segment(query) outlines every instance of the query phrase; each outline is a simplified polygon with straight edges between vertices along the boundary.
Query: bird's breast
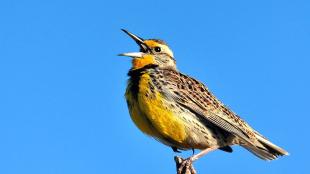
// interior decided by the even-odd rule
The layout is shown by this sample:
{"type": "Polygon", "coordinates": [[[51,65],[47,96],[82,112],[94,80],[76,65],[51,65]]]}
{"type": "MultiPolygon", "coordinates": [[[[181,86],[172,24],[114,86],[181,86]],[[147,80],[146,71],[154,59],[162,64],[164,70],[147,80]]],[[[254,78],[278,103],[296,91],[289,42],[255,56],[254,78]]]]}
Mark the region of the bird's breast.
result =
{"type": "Polygon", "coordinates": [[[140,75],[138,80],[132,77],[129,81],[126,93],[126,97],[129,109],[130,114],[133,121],[137,126],[140,130],[149,135],[161,140],[166,141],[170,141],[178,144],[182,144],[186,139],[186,132],[184,122],[179,118],[171,107],[169,102],[164,98],[153,84],[150,75],[147,73],[140,75]]]}

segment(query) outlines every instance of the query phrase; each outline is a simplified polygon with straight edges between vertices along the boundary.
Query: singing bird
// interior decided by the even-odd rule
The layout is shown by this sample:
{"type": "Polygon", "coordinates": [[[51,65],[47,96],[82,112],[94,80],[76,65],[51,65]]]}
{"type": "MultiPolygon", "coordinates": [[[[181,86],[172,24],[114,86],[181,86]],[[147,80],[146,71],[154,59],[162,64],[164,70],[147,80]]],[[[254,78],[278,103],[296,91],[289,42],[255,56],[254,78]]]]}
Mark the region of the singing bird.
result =
{"type": "Polygon", "coordinates": [[[127,56],[132,58],[132,67],[128,73],[129,78],[125,96],[127,101],[129,112],[134,123],[141,131],[170,147],[176,152],[180,150],[198,149],[202,151],[188,158],[186,161],[190,163],[211,151],[218,149],[228,152],[232,152],[231,145],[240,145],[258,157],[264,160],[271,160],[275,159],[279,156],[288,155],[288,152],[272,143],[256,131],[236,114],[228,108],[214,96],[204,84],[193,78],[178,71],[173,53],[166,43],[162,40],[156,39],[149,39],[145,40],[125,30],[122,30],[127,34],[139,45],[141,51],[120,54],[120,56],[127,56]]]}

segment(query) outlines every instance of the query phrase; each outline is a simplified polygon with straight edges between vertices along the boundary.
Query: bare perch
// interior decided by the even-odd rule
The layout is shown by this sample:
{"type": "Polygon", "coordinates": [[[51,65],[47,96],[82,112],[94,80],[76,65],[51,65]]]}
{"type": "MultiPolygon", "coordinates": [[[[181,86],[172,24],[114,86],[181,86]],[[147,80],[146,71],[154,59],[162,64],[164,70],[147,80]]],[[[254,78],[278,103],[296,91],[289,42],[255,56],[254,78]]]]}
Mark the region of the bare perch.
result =
{"type": "Polygon", "coordinates": [[[193,163],[188,160],[182,158],[178,156],[175,156],[174,159],[176,163],[176,166],[177,174],[196,174],[196,170],[194,168],[193,163]]]}

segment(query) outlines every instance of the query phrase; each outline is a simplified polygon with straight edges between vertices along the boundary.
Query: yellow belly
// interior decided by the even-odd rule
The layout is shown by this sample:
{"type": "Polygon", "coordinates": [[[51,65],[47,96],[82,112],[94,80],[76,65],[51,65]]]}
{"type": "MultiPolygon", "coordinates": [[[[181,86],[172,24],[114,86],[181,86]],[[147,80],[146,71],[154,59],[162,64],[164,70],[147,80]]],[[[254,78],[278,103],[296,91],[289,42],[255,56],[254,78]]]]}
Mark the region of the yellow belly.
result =
{"type": "Polygon", "coordinates": [[[151,91],[149,84],[151,82],[150,78],[148,74],[143,74],[140,79],[139,88],[139,92],[136,96],[128,89],[126,93],[126,97],[129,107],[130,114],[133,121],[141,131],[160,140],[171,140],[176,143],[181,144],[185,143],[186,137],[186,132],[184,123],[175,113],[160,93],[155,90],[151,91]]]}

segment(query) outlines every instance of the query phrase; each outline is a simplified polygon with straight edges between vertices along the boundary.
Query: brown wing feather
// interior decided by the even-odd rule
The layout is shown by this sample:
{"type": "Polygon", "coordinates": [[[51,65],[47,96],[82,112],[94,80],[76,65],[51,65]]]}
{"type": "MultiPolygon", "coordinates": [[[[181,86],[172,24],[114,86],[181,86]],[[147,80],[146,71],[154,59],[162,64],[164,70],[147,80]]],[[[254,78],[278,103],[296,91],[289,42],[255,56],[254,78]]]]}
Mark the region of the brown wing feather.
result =
{"type": "Polygon", "coordinates": [[[178,102],[182,106],[190,110],[195,113],[199,116],[207,121],[212,123],[222,129],[242,139],[248,143],[253,144],[256,139],[252,128],[248,125],[239,117],[222,104],[219,100],[216,99],[214,95],[213,96],[207,87],[198,81],[188,76],[182,74],[173,70],[165,69],[159,69],[156,71],[163,71],[159,73],[164,75],[159,77],[154,78],[154,85],[161,83],[160,88],[161,93],[169,99],[178,102]]]}

